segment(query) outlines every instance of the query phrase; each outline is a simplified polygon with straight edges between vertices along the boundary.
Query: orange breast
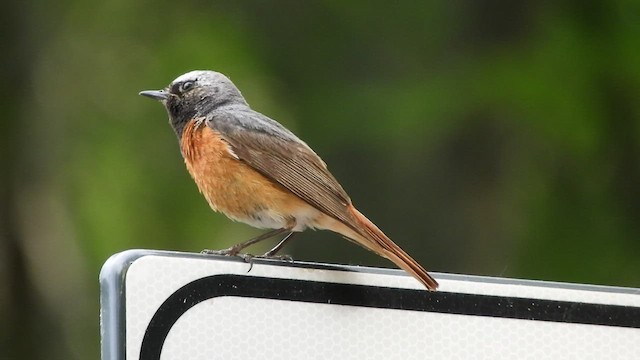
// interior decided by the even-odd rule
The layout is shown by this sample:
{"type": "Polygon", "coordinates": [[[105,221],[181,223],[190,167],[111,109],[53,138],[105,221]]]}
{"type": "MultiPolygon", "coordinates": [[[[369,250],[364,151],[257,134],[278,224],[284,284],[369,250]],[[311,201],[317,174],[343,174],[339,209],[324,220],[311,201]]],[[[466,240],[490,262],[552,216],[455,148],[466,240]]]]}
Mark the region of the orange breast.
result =
{"type": "Polygon", "coordinates": [[[232,219],[250,224],[257,227],[270,228],[290,226],[295,225],[295,220],[292,215],[302,207],[309,207],[309,205],[279,184],[273,182],[256,171],[245,163],[236,158],[228,144],[221,138],[220,134],[203,124],[198,124],[192,120],[184,129],[180,144],[187,168],[197,185],[200,191],[205,197],[213,210],[222,212],[232,219]]]}

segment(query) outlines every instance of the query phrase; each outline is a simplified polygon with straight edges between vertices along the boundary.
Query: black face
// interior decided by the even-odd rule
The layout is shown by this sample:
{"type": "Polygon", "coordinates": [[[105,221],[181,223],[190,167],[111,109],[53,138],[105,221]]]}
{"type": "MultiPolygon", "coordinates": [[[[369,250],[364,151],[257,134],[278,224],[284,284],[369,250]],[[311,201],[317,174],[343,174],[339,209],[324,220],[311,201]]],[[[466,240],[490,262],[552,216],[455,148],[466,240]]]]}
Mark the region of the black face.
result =
{"type": "Polygon", "coordinates": [[[172,83],[168,90],[169,94],[170,94],[165,103],[168,112],[170,117],[170,123],[179,139],[181,138],[183,130],[187,123],[195,117],[197,110],[197,103],[204,99],[196,94],[195,93],[195,89],[197,85],[197,79],[193,79],[172,83]]]}

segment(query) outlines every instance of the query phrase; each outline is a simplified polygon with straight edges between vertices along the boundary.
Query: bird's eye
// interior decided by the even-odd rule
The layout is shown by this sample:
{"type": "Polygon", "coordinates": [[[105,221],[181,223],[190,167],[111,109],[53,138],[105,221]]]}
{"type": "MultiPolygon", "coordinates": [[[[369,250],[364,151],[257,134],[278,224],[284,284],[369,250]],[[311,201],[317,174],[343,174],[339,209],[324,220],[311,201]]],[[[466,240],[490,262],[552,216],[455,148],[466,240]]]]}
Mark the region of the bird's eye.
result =
{"type": "Polygon", "coordinates": [[[194,87],[195,81],[188,80],[190,81],[188,81],[183,82],[180,86],[180,92],[183,93],[194,87]]]}

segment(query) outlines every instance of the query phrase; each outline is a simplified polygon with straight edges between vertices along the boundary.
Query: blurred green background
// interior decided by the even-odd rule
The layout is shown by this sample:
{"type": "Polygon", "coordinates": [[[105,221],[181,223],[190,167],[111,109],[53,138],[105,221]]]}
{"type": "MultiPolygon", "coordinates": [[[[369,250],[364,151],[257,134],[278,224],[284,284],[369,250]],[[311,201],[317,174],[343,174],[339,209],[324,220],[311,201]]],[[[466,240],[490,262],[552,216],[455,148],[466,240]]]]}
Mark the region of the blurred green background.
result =
{"type": "MultiPolygon", "coordinates": [[[[640,7],[637,1],[511,1],[507,0],[388,2],[306,1],[146,1],[108,0],[100,1],[4,2],[0,22],[2,113],[0,175],[0,359],[86,359],[99,357],[99,269],[111,254],[134,247],[190,251],[226,247],[259,232],[212,213],[187,174],[162,105],[136,95],[140,90],[161,88],[185,71],[210,68],[230,75],[253,107],[288,126],[320,154],[350,194],[358,208],[430,270],[435,271],[640,287],[640,7]]],[[[392,265],[328,232],[309,232],[296,238],[285,251],[300,260],[386,266],[392,265]]],[[[272,243],[251,250],[261,252],[272,243]]]]}

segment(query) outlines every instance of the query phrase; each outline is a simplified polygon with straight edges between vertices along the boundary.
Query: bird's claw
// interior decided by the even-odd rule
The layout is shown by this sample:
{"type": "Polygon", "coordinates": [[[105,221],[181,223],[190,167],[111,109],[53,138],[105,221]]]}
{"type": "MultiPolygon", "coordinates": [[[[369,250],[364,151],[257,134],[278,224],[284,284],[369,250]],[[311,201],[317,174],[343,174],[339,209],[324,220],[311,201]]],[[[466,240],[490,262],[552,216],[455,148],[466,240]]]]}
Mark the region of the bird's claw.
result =
{"type": "Polygon", "coordinates": [[[254,260],[257,259],[270,259],[283,261],[292,262],[293,258],[289,255],[274,255],[267,253],[261,255],[239,254],[238,255],[238,256],[242,257],[244,261],[250,264],[250,267],[248,271],[249,273],[252,269],[254,264],[254,260]]]}
{"type": "Polygon", "coordinates": [[[255,256],[255,258],[266,259],[278,260],[290,262],[293,262],[293,259],[291,255],[285,255],[287,254],[282,255],[278,255],[266,253],[265,254],[257,256],[255,256]]]}
{"type": "Polygon", "coordinates": [[[283,261],[292,262],[293,260],[292,256],[288,255],[280,255],[272,254],[268,252],[262,255],[254,255],[246,253],[241,253],[237,250],[232,247],[220,250],[204,249],[199,253],[209,255],[232,256],[236,256],[242,258],[245,262],[249,262],[255,259],[262,259],[279,260],[283,261]]]}
{"type": "Polygon", "coordinates": [[[238,255],[238,251],[232,247],[229,248],[220,250],[203,249],[200,253],[202,254],[213,255],[230,256],[234,256],[238,255]]]}

